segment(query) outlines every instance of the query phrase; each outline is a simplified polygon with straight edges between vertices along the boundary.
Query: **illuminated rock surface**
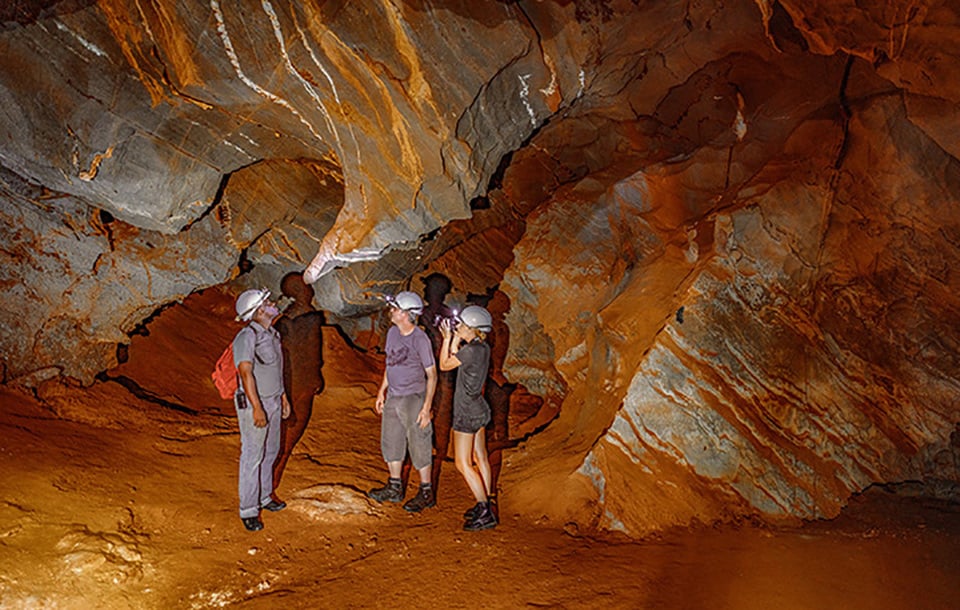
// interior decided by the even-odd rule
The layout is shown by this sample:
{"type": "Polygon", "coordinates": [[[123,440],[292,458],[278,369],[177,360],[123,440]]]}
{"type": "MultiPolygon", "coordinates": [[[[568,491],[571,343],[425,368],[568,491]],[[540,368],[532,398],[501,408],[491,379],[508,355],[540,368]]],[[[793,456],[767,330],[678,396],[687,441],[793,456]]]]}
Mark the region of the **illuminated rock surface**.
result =
{"type": "MultiPolygon", "coordinates": [[[[522,514],[642,535],[668,526],[745,517],[830,517],[871,482],[957,481],[960,220],[960,10],[955,3],[775,2],[448,2],[152,2],[34,1],[0,9],[0,262],[0,338],[5,381],[38,388],[58,374],[88,383],[120,361],[131,334],[158,310],[212,285],[277,285],[286,271],[307,269],[319,302],[357,339],[378,303],[374,295],[438,271],[452,278],[456,298],[500,288],[509,303],[505,378],[542,399],[524,425],[525,441],[506,456],[501,487],[522,514]]],[[[131,376],[139,388],[157,385],[150,369],[131,376]]]]}

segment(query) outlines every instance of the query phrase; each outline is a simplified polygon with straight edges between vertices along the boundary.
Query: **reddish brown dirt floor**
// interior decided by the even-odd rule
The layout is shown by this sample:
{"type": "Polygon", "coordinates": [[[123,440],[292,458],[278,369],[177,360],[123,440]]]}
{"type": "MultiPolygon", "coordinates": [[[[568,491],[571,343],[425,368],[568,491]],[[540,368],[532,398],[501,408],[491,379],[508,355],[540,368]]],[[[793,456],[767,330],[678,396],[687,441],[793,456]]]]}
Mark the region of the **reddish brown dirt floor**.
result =
{"type": "MultiPolygon", "coordinates": [[[[752,526],[710,528],[666,534],[640,542],[613,535],[581,536],[573,528],[510,512],[509,490],[501,490],[501,526],[481,533],[462,532],[460,513],[472,503],[452,463],[445,463],[440,476],[439,505],[420,514],[409,515],[397,505],[372,505],[361,493],[383,479],[378,449],[378,420],[371,407],[379,373],[376,358],[356,355],[329,332],[325,349],[326,390],[315,400],[312,421],[290,460],[278,493],[290,504],[284,512],[264,514],[265,530],[248,534],[237,517],[235,485],[239,438],[228,409],[201,408],[196,415],[176,410],[191,400],[166,394],[165,403],[135,397],[119,383],[103,382],[86,389],[50,385],[42,390],[43,402],[0,386],[0,608],[525,608],[858,609],[951,609],[960,607],[960,507],[943,501],[872,491],[855,499],[839,519],[788,528],[752,526]]],[[[216,353],[192,364],[189,357],[168,375],[206,374],[216,353]]],[[[140,367],[159,367],[170,354],[169,345],[142,357],[140,367]]],[[[220,351],[220,340],[200,352],[220,351]]]]}

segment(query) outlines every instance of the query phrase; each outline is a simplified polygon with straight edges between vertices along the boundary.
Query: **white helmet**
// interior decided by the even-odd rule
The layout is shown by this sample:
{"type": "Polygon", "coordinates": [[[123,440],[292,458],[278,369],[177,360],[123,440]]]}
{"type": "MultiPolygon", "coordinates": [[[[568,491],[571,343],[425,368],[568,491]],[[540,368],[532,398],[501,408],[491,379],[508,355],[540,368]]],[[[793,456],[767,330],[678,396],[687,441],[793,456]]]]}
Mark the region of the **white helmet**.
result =
{"type": "Polygon", "coordinates": [[[484,308],[476,305],[472,305],[465,308],[458,316],[459,320],[468,327],[485,332],[492,332],[492,315],[484,308]]]}
{"type": "Polygon", "coordinates": [[[403,291],[392,297],[387,297],[387,302],[392,306],[404,311],[411,312],[417,315],[422,315],[424,304],[420,296],[413,292],[407,291],[403,291]]]}
{"type": "Polygon", "coordinates": [[[262,289],[252,289],[244,291],[237,299],[235,308],[237,313],[236,321],[250,321],[258,308],[269,298],[270,292],[264,288],[262,289]]]}

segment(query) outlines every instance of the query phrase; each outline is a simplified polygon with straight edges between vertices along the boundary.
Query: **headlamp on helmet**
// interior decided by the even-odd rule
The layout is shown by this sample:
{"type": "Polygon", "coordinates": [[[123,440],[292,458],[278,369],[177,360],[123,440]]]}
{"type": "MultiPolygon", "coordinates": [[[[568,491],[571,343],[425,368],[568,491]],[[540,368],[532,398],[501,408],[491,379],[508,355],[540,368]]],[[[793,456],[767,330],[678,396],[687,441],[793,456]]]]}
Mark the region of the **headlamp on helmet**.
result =
{"type": "Polygon", "coordinates": [[[463,310],[457,317],[459,321],[468,327],[487,333],[492,332],[492,316],[485,308],[474,305],[470,305],[463,310]]]}
{"type": "Polygon", "coordinates": [[[420,296],[415,293],[408,291],[403,291],[394,296],[386,296],[384,300],[392,307],[419,315],[423,314],[424,304],[420,296]]]}

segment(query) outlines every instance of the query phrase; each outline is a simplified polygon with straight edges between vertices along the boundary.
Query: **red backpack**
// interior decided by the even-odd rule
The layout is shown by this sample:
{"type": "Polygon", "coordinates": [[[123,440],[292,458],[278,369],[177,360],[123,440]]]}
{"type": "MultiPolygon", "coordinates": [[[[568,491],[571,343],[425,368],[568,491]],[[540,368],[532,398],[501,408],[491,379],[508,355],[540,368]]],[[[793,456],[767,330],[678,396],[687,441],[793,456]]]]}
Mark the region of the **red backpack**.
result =
{"type": "MultiPolygon", "coordinates": [[[[239,386],[239,372],[234,362],[233,348],[232,350],[233,341],[231,340],[216,362],[214,370],[210,375],[222,399],[232,399],[238,390],[239,386]]],[[[254,362],[260,362],[259,358],[254,350],[254,362]]],[[[250,327],[256,336],[259,332],[251,324],[250,327]]]]}
{"type": "Polygon", "coordinates": [[[234,363],[234,359],[232,345],[231,341],[216,362],[214,370],[211,375],[214,384],[218,390],[222,399],[232,399],[239,387],[238,378],[239,373],[234,363]]]}

